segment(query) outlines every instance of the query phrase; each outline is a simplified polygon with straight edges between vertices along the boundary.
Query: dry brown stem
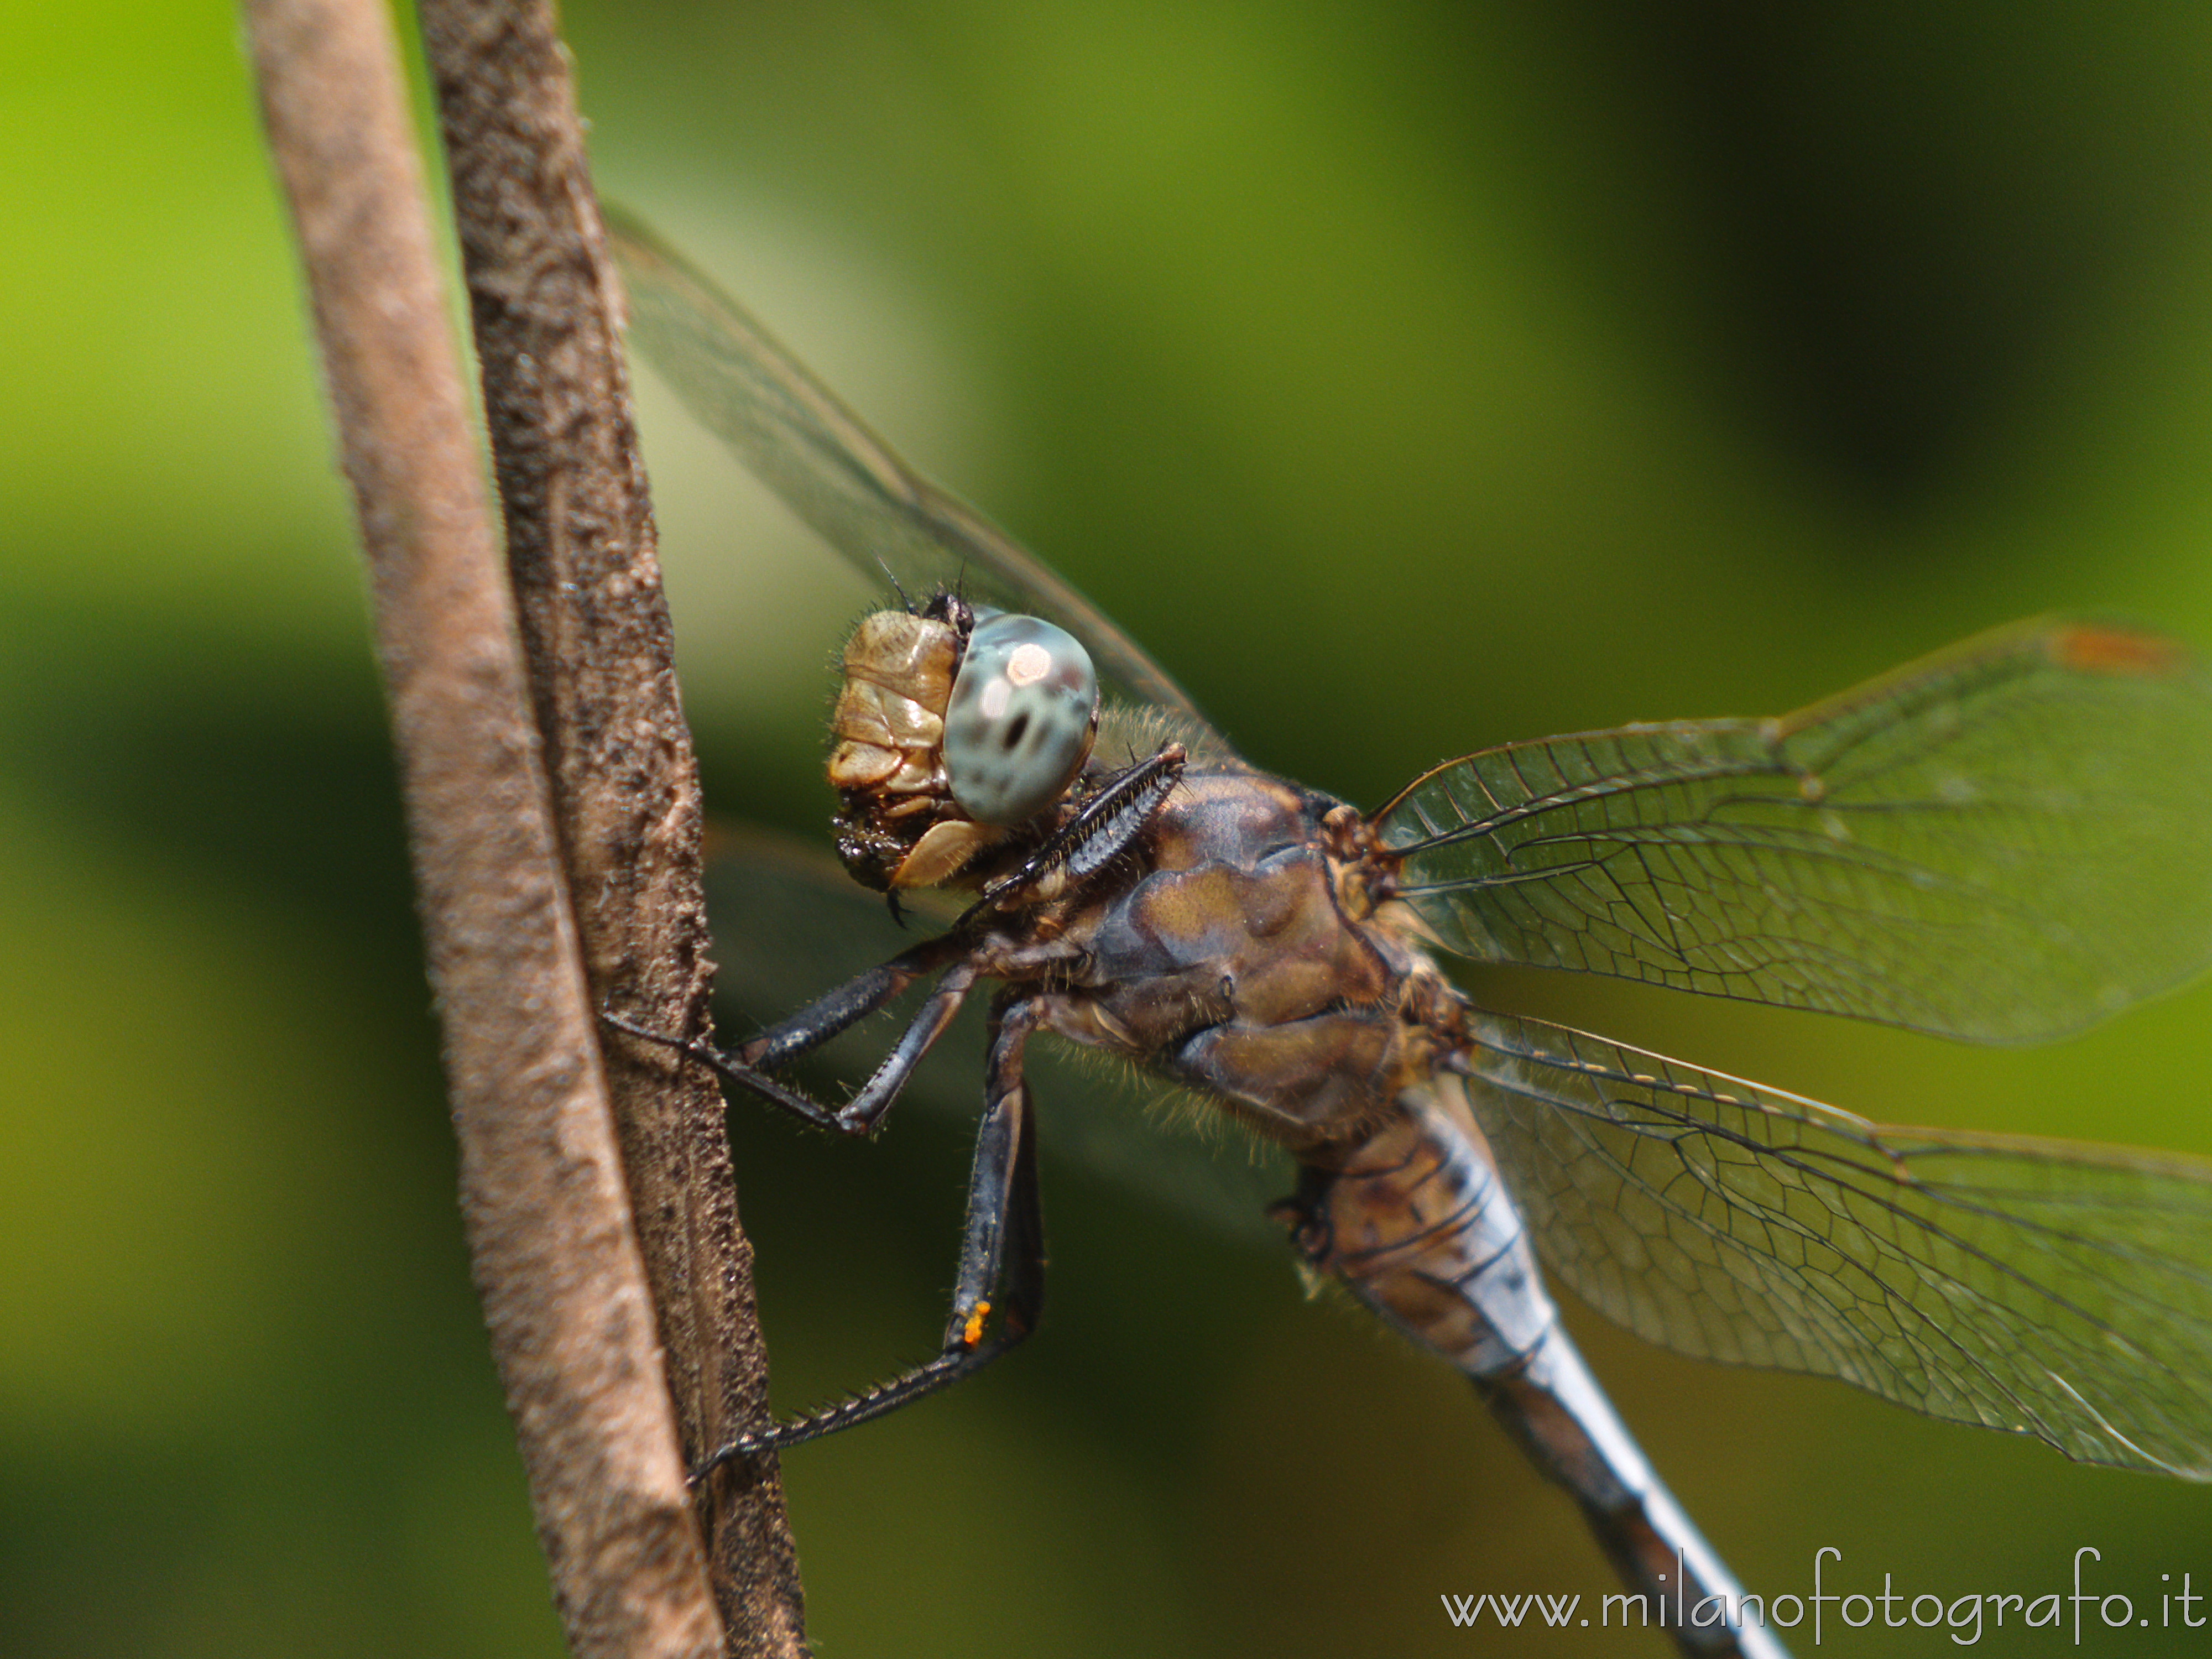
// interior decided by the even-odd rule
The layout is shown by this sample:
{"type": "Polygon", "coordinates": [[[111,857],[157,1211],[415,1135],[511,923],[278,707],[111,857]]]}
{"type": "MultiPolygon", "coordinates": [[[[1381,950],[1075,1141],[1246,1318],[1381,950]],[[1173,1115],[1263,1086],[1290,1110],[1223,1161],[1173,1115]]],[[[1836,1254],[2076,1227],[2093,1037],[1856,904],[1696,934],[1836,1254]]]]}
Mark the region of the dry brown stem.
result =
{"type": "MultiPolygon", "coordinates": [[[[617,288],[589,177],[566,56],[550,5],[533,0],[423,0],[420,15],[446,142],[514,588],[578,931],[595,997],[667,1030],[702,1030],[711,977],[700,874],[700,802],[692,748],[678,702],[653,524],[614,313],[617,288]]],[[[616,1044],[607,1057],[608,1082],[684,1446],[695,1457],[766,1417],[766,1376],[753,1299],[750,1251],[739,1229],[720,1099],[712,1079],[635,1044],[616,1044]]],[[[802,1603],[775,1459],[763,1457],[716,1475],[708,1510],[708,1568],[734,1656],[801,1652],[802,1603]]]]}
{"type": "Polygon", "coordinates": [[[705,1657],[724,1648],[713,1602],[724,1607],[730,1653],[801,1653],[798,1588],[772,1464],[717,1495],[722,1525],[704,1562],[670,1400],[694,1448],[759,1408],[761,1367],[751,1301],[718,1108],[703,1081],[617,1066],[611,1103],[596,1045],[596,1000],[611,986],[672,1019],[701,1006],[706,973],[697,890],[697,809],[687,738],[677,714],[650,527],[605,298],[608,289],[559,52],[545,13],[447,5],[434,23],[461,193],[493,418],[538,690],[524,676],[446,317],[389,25],[379,0],[247,0],[246,17],[271,143],[297,222],[343,456],[359,512],[393,716],[430,967],[443,1024],[471,1253],[571,1646],[578,1654],[705,1657]]]}

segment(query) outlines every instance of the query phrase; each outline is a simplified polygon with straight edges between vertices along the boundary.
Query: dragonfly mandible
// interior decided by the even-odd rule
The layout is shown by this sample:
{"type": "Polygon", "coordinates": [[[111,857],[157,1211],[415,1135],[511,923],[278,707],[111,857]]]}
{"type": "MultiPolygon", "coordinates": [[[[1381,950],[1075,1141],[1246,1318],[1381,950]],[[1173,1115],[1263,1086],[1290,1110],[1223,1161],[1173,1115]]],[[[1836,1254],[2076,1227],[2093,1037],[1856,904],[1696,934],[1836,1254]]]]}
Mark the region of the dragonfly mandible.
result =
{"type": "Polygon", "coordinates": [[[872,1131],[964,1000],[995,985],[967,1224],[942,1353],[921,1367],[818,1414],[765,1427],[705,1455],[698,1469],[864,1421],[975,1370],[1029,1334],[1042,1301],[1043,1259],[1025,1045],[1037,1033],[1133,1059],[1291,1154],[1299,1176],[1276,1212],[1301,1258],[1462,1372],[1537,1466],[1572,1496],[1630,1590],[1692,1613],[1669,1632],[1685,1652],[1781,1656],[1784,1647],[1645,1459],[1559,1322],[1546,1272],[1639,1336],[1683,1354],[1838,1377],[1933,1417],[2034,1436],[2081,1461],[2212,1479],[2212,1162],[2062,1141],[1894,1127],[1554,1024],[1477,1008],[1439,969],[1439,956],[1576,970],[2007,1045],[2063,1037],[2191,976],[2212,960],[2212,679],[2180,644],[2120,623],[2048,618],[1996,630],[1781,718],[1642,725],[1488,749],[1437,765],[1370,814],[1247,765],[1149,655],[1066,582],[982,518],[917,476],[740,308],[641,229],[617,228],[635,342],[694,412],[833,547],[910,599],[854,632],[834,725],[839,854],[853,875],[884,893],[950,888],[966,903],[950,927],[726,1052],[609,1012],[610,1024],[709,1065],[733,1086],[838,1132],[872,1131]],[[844,1105],[816,1102],[778,1073],[924,981],[930,988],[885,1060],[844,1105]]]}

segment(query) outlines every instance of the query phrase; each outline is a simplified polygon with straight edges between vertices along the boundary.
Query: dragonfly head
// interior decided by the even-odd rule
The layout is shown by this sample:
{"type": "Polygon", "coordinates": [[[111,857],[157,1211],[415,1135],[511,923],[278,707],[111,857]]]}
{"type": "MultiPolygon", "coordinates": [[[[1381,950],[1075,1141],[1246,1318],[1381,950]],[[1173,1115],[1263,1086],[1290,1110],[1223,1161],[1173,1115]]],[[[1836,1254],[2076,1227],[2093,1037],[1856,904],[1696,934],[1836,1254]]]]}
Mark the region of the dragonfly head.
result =
{"type": "Polygon", "coordinates": [[[977,613],[955,593],[939,593],[919,611],[886,611],[864,617],[848,642],[843,657],[844,680],[833,715],[829,779],[842,801],[835,823],[840,855],[856,880],[880,890],[972,880],[988,854],[1059,805],[1096,742],[1100,702],[1097,675],[1084,647],[1066,631],[1038,618],[1000,612],[977,613]]]}

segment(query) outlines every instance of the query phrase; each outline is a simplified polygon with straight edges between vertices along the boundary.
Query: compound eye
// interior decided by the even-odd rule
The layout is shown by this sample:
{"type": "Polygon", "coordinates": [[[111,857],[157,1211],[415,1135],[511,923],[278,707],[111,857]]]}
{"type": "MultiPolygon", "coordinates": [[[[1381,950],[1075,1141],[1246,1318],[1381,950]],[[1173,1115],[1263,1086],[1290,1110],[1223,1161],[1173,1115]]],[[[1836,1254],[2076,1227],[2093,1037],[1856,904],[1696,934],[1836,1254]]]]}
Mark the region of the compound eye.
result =
{"type": "Polygon", "coordinates": [[[1000,826],[1017,825],[1055,803],[1090,753],[1098,719],[1099,695],[1095,671],[1086,651],[1071,634],[1039,618],[1000,613],[976,623],[954,681],[945,715],[943,757],[954,799],[974,821],[1000,826]]]}

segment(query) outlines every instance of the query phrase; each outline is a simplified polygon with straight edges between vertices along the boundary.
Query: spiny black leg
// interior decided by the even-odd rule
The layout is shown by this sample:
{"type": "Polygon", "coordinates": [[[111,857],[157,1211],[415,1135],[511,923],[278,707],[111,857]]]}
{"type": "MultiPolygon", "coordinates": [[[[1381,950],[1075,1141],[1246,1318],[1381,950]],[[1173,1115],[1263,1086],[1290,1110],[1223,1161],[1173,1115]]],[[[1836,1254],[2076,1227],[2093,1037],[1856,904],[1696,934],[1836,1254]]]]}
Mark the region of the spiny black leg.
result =
{"type": "Polygon", "coordinates": [[[974,967],[963,963],[948,970],[918,1011],[896,1045],[859,1092],[837,1114],[837,1127],[848,1133],[872,1133],[926,1054],[949,1026],[978,975],[974,967]]]}
{"type": "Polygon", "coordinates": [[[1056,869],[1076,879],[1097,871],[1132,843],[1181,778],[1188,757],[1181,744],[1170,744],[1146,760],[1133,766],[1111,781],[1014,871],[990,883],[981,899],[961,915],[953,930],[958,933],[1004,895],[1017,893],[1056,869]]]}
{"type": "MultiPolygon", "coordinates": [[[[783,1067],[839,1035],[899,996],[919,977],[960,957],[963,946],[949,935],[917,946],[824,994],[734,1051],[721,1050],[702,1038],[671,1036],[604,1008],[600,1017],[605,1024],[635,1037],[678,1051],[709,1067],[726,1081],[816,1125],[847,1133],[863,1133],[878,1120],[890,1100],[876,1103],[861,1128],[854,1129],[842,1113],[763,1073],[783,1067]]],[[[892,1097],[905,1077],[890,1079],[892,1097]]]]}
{"type": "Polygon", "coordinates": [[[950,933],[917,945],[823,995],[739,1047],[736,1053],[737,1062],[749,1068],[778,1072],[893,1001],[917,980],[942,969],[965,954],[965,944],[950,933]]]}
{"type": "Polygon", "coordinates": [[[813,1121],[826,1121],[835,1113],[759,1076],[760,1073],[778,1071],[832,1039],[895,1000],[918,979],[960,958],[967,947],[951,934],[926,942],[828,992],[733,1051],[722,1051],[702,1038],[673,1036],[603,1008],[600,1018],[616,1029],[649,1042],[678,1050],[715,1070],[724,1079],[813,1121]]]}
{"type": "Polygon", "coordinates": [[[732,1459],[792,1445],[867,1421],[969,1375],[1023,1340],[1034,1329],[1042,1313],[1045,1263],[1030,1100],[1022,1066],[1023,1048],[1040,1015],[1036,1001],[1004,1001],[993,1013],[987,1107],[979,1126],[955,1292],[942,1353],[935,1358],[842,1404],[740,1437],[708,1455],[690,1474],[694,1486],[732,1459]],[[1001,1302],[992,1300],[1002,1276],[1006,1290],[1001,1302]]]}
{"type": "Polygon", "coordinates": [[[802,1092],[750,1069],[702,1039],[674,1036],[638,1024],[603,1006],[599,1016],[603,1023],[629,1036],[678,1052],[708,1067],[729,1085],[738,1087],[817,1127],[838,1129],[836,1109],[815,1102],[802,1092]]]}
{"type": "MultiPolygon", "coordinates": [[[[672,1037],[602,1009],[602,1020],[628,1034],[678,1051],[712,1069],[723,1079],[790,1112],[810,1123],[845,1134],[867,1134],[877,1127],[925,1054],[949,1025],[977,976],[974,967],[958,963],[942,977],[890,1054],[860,1091],[842,1107],[832,1108],[758,1071],[743,1057],[753,1045],[732,1055],[701,1039],[672,1037]]],[[[816,1006],[830,1004],[837,993],[816,1006]]]]}
{"type": "Polygon", "coordinates": [[[1011,1250],[1012,1264],[996,1353],[1027,1334],[1041,1316],[1042,1257],[1041,1220],[1035,1166],[1035,1132],[1023,1061],[1024,1044],[1038,1019],[1037,1004],[1002,992],[991,1018],[985,1125],[1002,1115],[1010,1129],[1004,1135],[980,1132],[972,1164],[967,1221],[945,1342],[946,1353],[975,1349],[994,1305],[991,1300],[1011,1250]]]}

